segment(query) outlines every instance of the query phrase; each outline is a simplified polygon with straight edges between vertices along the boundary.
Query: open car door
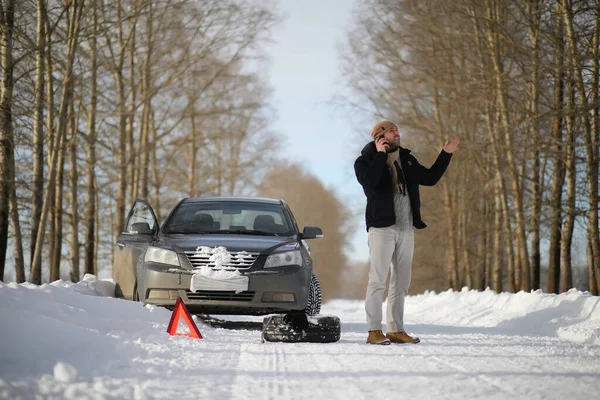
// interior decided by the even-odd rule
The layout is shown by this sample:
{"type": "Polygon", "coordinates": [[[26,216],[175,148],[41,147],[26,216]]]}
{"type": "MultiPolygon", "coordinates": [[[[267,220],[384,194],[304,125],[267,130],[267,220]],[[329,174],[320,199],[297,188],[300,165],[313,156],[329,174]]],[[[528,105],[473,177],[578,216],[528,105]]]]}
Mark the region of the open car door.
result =
{"type": "Polygon", "coordinates": [[[125,226],[125,231],[121,233],[117,239],[113,260],[113,278],[116,284],[115,293],[117,297],[133,298],[136,279],[136,271],[138,259],[142,253],[155,238],[159,229],[157,219],[151,206],[145,201],[136,199],[128,214],[125,226]]]}

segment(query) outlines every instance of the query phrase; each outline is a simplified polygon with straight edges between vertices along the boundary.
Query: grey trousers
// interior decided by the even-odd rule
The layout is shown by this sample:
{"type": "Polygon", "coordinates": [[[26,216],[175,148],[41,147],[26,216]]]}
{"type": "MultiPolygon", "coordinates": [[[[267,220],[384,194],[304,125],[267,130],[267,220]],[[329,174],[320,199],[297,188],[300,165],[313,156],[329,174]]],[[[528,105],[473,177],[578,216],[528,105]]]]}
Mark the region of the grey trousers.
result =
{"type": "Polygon", "coordinates": [[[404,301],[410,284],[412,264],[414,249],[414,229],[400,230],[393,226],[384,228],[370,228],[368,232],[368,239],[370,263],[369,279],[365,303],[368,330],[382,330],[382,309],[385,286],[388,273],[391,263],[391,273],[387,301],[387,332],[394,332],[403,331],[404,301]]]}

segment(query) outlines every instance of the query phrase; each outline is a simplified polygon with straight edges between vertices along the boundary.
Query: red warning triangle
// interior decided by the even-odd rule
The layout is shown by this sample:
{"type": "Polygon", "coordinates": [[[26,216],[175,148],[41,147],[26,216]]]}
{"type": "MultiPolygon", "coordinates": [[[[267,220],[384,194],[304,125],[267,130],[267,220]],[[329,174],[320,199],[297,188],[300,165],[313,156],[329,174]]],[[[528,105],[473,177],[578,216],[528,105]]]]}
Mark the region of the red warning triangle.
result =
{"type": "Polygon", "coordinates": [[[175,336],[185,336],[199,339],[203,338],[185,305],[180,297],[178,297],[168,326],[167,331],[170,335],[175,336]],[[183,333],[176,333],[180,317],[183,317],[185,322],[191,332],[187,334],[183,333]]]}

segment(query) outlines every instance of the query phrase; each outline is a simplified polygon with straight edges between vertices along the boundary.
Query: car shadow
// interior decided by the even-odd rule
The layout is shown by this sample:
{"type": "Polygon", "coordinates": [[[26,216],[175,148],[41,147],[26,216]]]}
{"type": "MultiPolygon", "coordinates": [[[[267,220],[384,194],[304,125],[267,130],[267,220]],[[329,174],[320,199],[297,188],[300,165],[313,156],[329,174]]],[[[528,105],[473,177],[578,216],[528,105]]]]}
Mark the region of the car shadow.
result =
{"type": "Polygon", "coordinates": [[[199,318],[207,325],[214,328],[219,328],[235,330],[253,330],[262,331],[263,327],[263,321],[234,321],[217,318],[213,316],[205,314],[194,314],[199,318]]]}

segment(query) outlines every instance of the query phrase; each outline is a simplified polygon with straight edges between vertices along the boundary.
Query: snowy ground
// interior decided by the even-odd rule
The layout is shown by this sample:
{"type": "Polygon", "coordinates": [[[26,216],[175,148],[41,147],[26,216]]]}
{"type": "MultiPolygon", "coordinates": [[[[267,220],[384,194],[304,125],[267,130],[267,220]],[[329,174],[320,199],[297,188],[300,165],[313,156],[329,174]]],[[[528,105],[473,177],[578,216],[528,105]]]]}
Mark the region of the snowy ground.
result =
{"type": "Polygon", "coordinates": [[[260,331],[216,329],[197,321],[204,340],[169,336],[166,332],[171,313],[167,310],[110,297],[112,284],[87,275],[85,280],[76,284],[59,281],[44,286],[0,284],[0,399],[163,399],[429,399],[590,399],[600,392],[600,298],[574,291],[557,296],[540,293],[448,292],[409,296],[406,305],[407,329],[421,338],[420,345],[367,346],[363,302],[335,300],[324,305],[322,313],[340,316],[342,323],[342,336],[339,342],[328,344],[294,343],[261,343],[260,331]]]}

